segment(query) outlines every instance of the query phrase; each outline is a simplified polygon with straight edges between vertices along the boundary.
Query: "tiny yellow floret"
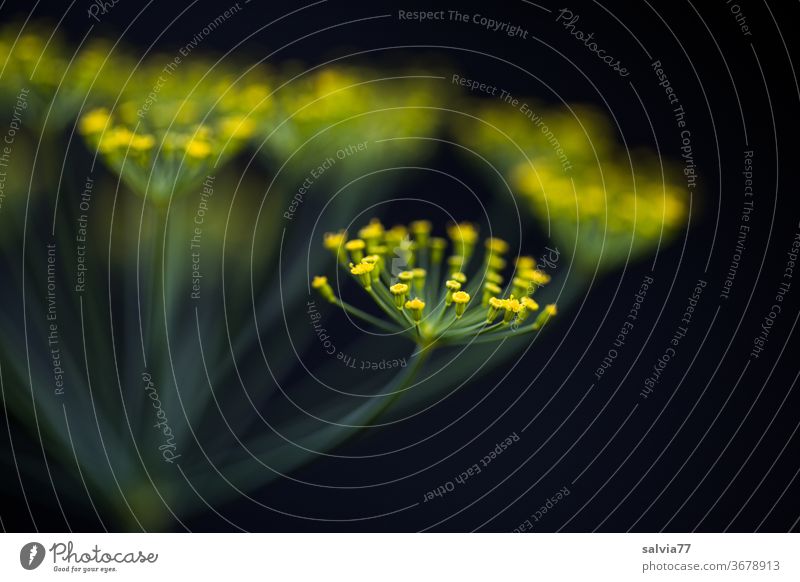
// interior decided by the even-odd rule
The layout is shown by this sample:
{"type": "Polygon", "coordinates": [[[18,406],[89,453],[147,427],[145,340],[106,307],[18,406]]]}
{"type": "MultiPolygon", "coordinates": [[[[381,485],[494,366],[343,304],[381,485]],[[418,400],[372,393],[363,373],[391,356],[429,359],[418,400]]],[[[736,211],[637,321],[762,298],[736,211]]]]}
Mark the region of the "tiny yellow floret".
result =
{"type": "Polygon", "coordinates": [[[364,240],[360,239],[354,239],[347,241],[344,245],[345,249],[350,252],[351,259],[355,262],[360,262],[364,257],[364,251],[366,244],[364,240]]]}
{"type": "Polygon", "coordinates": [[[505,241],[501,239],[492,237],[486,239],[485,244],[487,250],[493,253],[501,254],[505,254],[509,249],[509,244],[505,241]]]}
{"type": "Polygon", "coordinates": [[[201,159],[208,157],[212,153],[212,149],[210,143],[202,139],[193,138],[188,141],[185,147],[186,155],[192,158],[201,159]]]}
{"type": "Polygon", "coordinates": [[[91,111],[82,117],[81,119],[79,128],[82,133],[88,135],[100,133],[104,131],[110,120],[109,112],[104,108],[100,108],[91,111]]]}
{"type": "Polygon", "coordinates": [[[336,251],[344,244],[347,239],[347,233],[345,230],[341,230],[336,233],[325,233],[324,236],[323,244],[325,248],[331,250],[336,251]]]}
{"type": "Polygon", "coordinates": [[[470,295],[463,291],[458,291],[453,293],[452,300],[455,305],[455,313],[457,318],[460,318],[464,314],[467,304],[470,299],[470,295]]]}
{"type": "Polygon", "coordinates": [[[425,306],[425,302],[417,298],[413,298],[415,299],[410,300],[405,303],[405,308],[410,311],[413,318],[415,322],[419,322],[421,320],[422,312],[425,306]]]}
{"type": "Polygon", "coordinates": [[[371,274],[375,268],[374,264],[367,262],[361,262],[355,265],[351,264],[351,272],[359,281],[366,290],[371,290],[372,277],[371,274]]]}
{"type": "Polygon", "coordinates": [[[401,283],[397,283],[388,288],[394,297],[396,309],[402,310],[408,293],[409,289],[408,285],[401,283]]]}
{"type": "Polygon", "coordinates": [[[312,281],[312,288],[318,291],[323,298],[331,302],[335,302],[335,297],[332,289],[328,281],[327,277],[323,276],[315,276],[312,281]]]}

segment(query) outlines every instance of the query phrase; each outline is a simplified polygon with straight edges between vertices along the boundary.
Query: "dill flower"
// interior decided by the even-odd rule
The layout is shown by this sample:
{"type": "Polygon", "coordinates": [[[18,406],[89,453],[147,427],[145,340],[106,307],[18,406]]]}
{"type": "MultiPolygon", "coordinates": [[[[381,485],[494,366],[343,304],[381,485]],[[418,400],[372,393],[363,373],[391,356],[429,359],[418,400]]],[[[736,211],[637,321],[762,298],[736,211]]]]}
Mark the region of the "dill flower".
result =
{"type": "Polygon", "coordinates": [[[504,323],[508,324],[512,322],[522,310],[522,304],[512,294],[510,298],[503,300],[502,308],[505,310],[504,317],[504,323]]]}
{"type": "Polygon", "coordinates": [[[485,244],[486,249],[491,253],[495,253],[501,255],[507,253],[509,249],[509,246],[507,242],[503,240],[498,238],[491,237],[486,239],[485,244]]]}
{"type": "Polygon", "coordinates": [[[127,81],[118,104],[112,111],[105,107],[90,108],[79,118],[78,129],[90,147],[97,149],[105,163],[113,170],[137,193],[148,196],[160,205],[165,203],[173,193],[180,194],[196,186],[242,149],[269,117],[272,105],[267,98],[254,103],[254,95],[263,95],[266,90],[261,75],[255,73],[240,80],[230,78],[224,70],[214,70],[215,63],[201,61],[165,67],[171,60],[167,58],[154,58],[147,62],[127,81]]]}
{"type": "Polygon", "coordinates": [[[487,312],[487,323],[490,324],[494,322],[499,312],[504,306],[506,300],[500,299],[497,297],[491,297],[488,301],[489,308],[487,312]]]}
{"type": "Polygon", "coordinates": [[[418,324],[422,316],[422,313],[425,307],[426,303],[418,298],[415,298],[406,302],[404,307],[411,313],[413,320],[418,324]]]}
{"type": "MultiPolygon", "coordinates": [[[[425,159],[436,147],[436,141],[418,138],[440,136],[444,116],[441,104],[446,94],[457,91],[432,79],[429,71],[405,68],[392,73],[383,68],[379,70],[363,66],[345,66],[338,63],[301,70],[291,66],[285,71],[286,81],[277,88],[273,97],[280,117],[264,134],[271,137],[257,142],[260,152],[271,163],[294,158],[295,154],[302,153],[302,159],[319,159],[336,158],[338,162],[324,175],[324,180],[333,189],[391,165],[411,165],[425,159]]],[[[307,164],[293,162],[281,169],[284,174],[303,182],[308,172],[307,164]]],[[[359,234],[370,246],[372,241],[359,234]]]]}
{"type": "Polygon", "coordinates": [[[468,222],[458,224],[453,224],[448,226],[447,231],[450,238],[454,246],[455,251],[455,255],[466,259],[470,257],[474,248],[475,243],[478,237],[478,230],[474,225],[468,222]]]}
{"type": "Polygon", "coordinates": [[[456,281],[463,285],[467,282],[467,276],[463,273],[458,271],[456,272],[451,273],[451,279],[456,281]]]}
{"type": "Polygon", "coordinates": [[[444,256],[444,253],[447,247],[447,239],[440,237],[433,237],[430,241],[430,245],[429,245],[431,256],[431,261],[434,263],[439,264],[442,260],[444,256]]]}
{"type": "Polygon", "coordinates": [[[389,288],[390,292],[391,292],[395,299],[395,304],[398,309],[402,310],[405,304],[409,289],[408,285],[401,283],[396,283],[389,288]]]}
{"type": "Polygon", "coordinates": [[[492,283],[496,285],[502,285],[505,279],[502,275],[495,271],[489,271],[486,275],[486,280],[488,283],[492,283]]]}
{"type": "MultiPolygon", "coordinates": [[[[388,79],[386,75],[364,67],[349,67],[328,65],[296,76],[286,90],[279,91],[276,95],[279,107],[290,117],[291,123],[277,128],[276,139],[266,143],[268,147],[279,146],[285,151],[293,151],[311,140],[309,146],[323,152],[335,151],[355,135],[371,143],[386,136],[394,137],[433,134],[438,127],[440,115],[430,107],[440,102],[442,88],[421,76],[414,76],[406,72],[388,79]]],[[[421,152],[419,144],[413,145],[402,140],[396,140],[383,146],[384,152],[414,156],[421,152]]]]}
{"type": "Polygon", "coordinates": [[[413,234],[416,242],[422,246],[426,246],[432,229],[432,225],[430,221],[426,220],[418,220],[412,222],[410,225],[410,230],[413,234]]]}
{"type": "Polygon", "coordinates": [[[414,288],[419,292],[421,292],[424,290],[425,282],[425,278],[427,274],[426,270],[418,267],[411,270],[412,280],[414,284],[414,288]]]}
{"type": "Polygon", "coordinates": [[[452,279],[445,282],[447,290],[445,301],[448,306],[453,302],[453,294],[461,289],[461,283],[458,281],[452,279]]]}
{"type": "Polygon", "coordinates": [[[466,306],[470,299],[470,295],[463,291],[458,291],[452,294],[452,301],[455,305],[455,312],[456,318],[461,318],[465,312],[466,306]]]}
{"type": "Polygon", "coordinates": [[[502,290],[499,284],[494,283],[488,280],[484,285],[483,290],[483,296],[482,303],[485,308],[489,303],[491,298],[497,297],[502,294],[502,290]]]}
{"type": "Polygon", "coordinates": [[[520,256],[515,260],[515,264],[518,270],[525,270],[532,269],[536,267],[536,261],[533,257],[527,256],[520,256]]]}
{"type": "Polygon", "coordinates": [[[324,245],[326,249],[333,250],[337,250],[344,244],[347,239],[347,233],[345,230],[341,230],[336,233],[326,233],[324,236],[324,245]]]}
{"type": "Polygon", "coordinates": [[[352,261],[356,262],[360,262],[364,257],[364,251],[366,247],[365,241],[360,239],[353,239],[348,241],[344,244],[345,250],[347,250],[350,254],[352,261]]]}
{"type": "MultiPolygon", "coordinates": [[[[687,179],[675,165],[647,152],[630,154],[616,138],[617,133],[607,114],[591,106],[552,107],[525,98],[526,110],[544,123],[549,131],[536,131],[531,117],[506,104],[486,102],[473,105],[472,115],[458,119],[455,127],[460,143],[483,152],[501,171],[510,176],[513,189],[528,205],[534,215],[547,229],[560,248],[574,251],[577,269],[587,275],[599,267],[606,271],[633,257],[645,256],[662,242],[673,237],[686,225],[689,206],[687,179]]],[[[517,268],[534,268],[534,262],[517,268]]]]}
{"type": "MultiPolygon", "coordinates": [[[[325,298],[351,314],[381,329],[405,336],[423,346],[468,344],[475,342],[499,341],[541,329],[556,313],[554,304],[541,308],[531,296],[550,281],[550,274],[534,268],[535,262],[528,258],[515,262],[526,269],[511,273],[510,282],[502,288],[503,277],[499,272],[506,268],[507,261],[497,262],[500,254],[508,252],[510,246],[503,239],[491,238],[483,246],[478,246],[478,228],[470,223],[453,224],[447,228],[451,241],[450,250],[455,254],[445,259],[446,250],[432,234],[433,226],[427,221],[416,221],[407,228],[396,226],[386,230],[375,218],[358,232],[370,240],[358,239],[343,244],[354,258],[346,267],[351,275],[369,295],[384,317],[377,317],[329,294],[326,277],[315,277],[312,286],[325,298]],[[417,238],[412,254],[417,267],[396,272],[384,265],[384,259],[379,255],[359,256],[369,244],[390,249],[397,243],[395,236],[401,232],[412,232],[417,238]],[[458,271],[442,270],[443,265],[455,265],[454,257],[458,257],[458,271]],[[539,313],[532,323],[528,320],[532,313],[539,313]],[[435,245],[441,253],[431,252],[435,245]]],[[[341,248],[346,235],[341,231],[337,234],[326,234],[322,245],[329,250],[341,248]]]]}
{"type": "Polygon", "coordinates": [[[104,109],[95,109],[84,115],[79,121],[79,130],[90,145],[98,150],[104,160],[134,191],[143,195],[149,192],[157,204],[164,203],[174,190],[181,192],[214,171],[211,156],[214,152],[215,142],[201,126],[180,130],[160,132],[151,129],[144,124],[138,128],[124,123],[104,109]]]}
{"type": "Polygon", "coordinates": [[[538,303],[529,296],[524,296],[520,301],[522,308],[519,313],[517,317],[520,322],[524,322],[527,318],[530,312],[537,311],[539,307],[538,303]]]}
{"type": "Polygon", "coordinates": [[[318,291],[322,297],[328,301],[333,302],[335,301],[334,293],[332,288],[328,282],[327,277],[321,276],[316,276],[312,281],[312,287],[318,291]]]}
{"type": "MultiPolygon", "coordinates": [[[[26,123],[34,124],[37,130],[58,131],[74,120],[84,100],[92,101],[97,96],[97,88],[86,83],[87,78],[97,77],[98,65],[88,57],[94,54],[91,43],[79,52],[69,46],[58,30],[42,23],[24,22],[12,22],[0,29],[0,70],[2,77],[0,84],[0,107],[13,106],[20,91],[25,91],[26,123]]],[[[124,69],[116,55],[111,55],[108,59],[110,64],[120,71],[124,69]]]]}
{"type": "Polygon", "coordinates": [[[371,290],[372,279],[371,272],[376,268],[374,264],[367,262],[361,262],[356,265],[351,264],[350,272],[357,277],[359,281],[365,289],[369,291],[371,290]]]}
{"type": "Polygon", "coordinates": [[[671,238],[686,224],[688,209],[685,188],[678,185],[677,174],[669,163],[663,164],[653,156],[638,154],[632,166],[625,156],[619,154],[581,167],[567,177],[561,169],[545,163],[536,165],[535,170],[525,163],[518,165],[512,172],[512,181],[518,193],[530,202],[536,215],[544,221],[549,220],[559,243],[568,249],[575,247],[579,266],[593,270],[597,264],[608,268],[627,259],[628,255],[639,256],[646,254],[662,240],[671,238]]]}
{"type": "Polygon", "coordinates": [[[365,241],[365,246],[370,248],[376,246],[377,241],[381,240],[381,239],[384,234],[384,229],[382,224],[378,221],[373,219],[368,225],[359,230],[359,237],[365,241]]]}
{"type": "Polygon", "coordinates": [[[552,304],[546,306],[544,310],[539,314],[535,322],[532,327],[532,329],[537,330],[546,324],[557,312],[557,307],[552,304]]]}

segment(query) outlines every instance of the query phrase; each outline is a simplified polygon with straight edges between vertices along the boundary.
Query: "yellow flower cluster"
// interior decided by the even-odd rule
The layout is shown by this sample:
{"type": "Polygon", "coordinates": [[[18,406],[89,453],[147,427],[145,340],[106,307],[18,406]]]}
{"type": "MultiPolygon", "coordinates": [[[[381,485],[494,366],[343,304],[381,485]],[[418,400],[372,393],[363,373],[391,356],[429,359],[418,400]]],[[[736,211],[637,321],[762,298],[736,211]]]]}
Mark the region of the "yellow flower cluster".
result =
{"type": "MultiPolygon", "coordinates": [[[[273,73],[260,66],[215,61],[198,55],[182,60],[174,54],[156,54],[139,63],[128,56],[128,50],[107,41],[92,40],[75,52],[52,30],[38,25],[15,23],[0,29],[0,62],[4,62],[0,92],[0,104],[12,109],[20,102],[19,91],[25,89],[26,118],[59,130],[80,114],[78,128],[92,149],[135,191],[161,203],[195,185],[250,142],[280,158],[331,160],[340,181],[369,175],[371,167],[384,168],[389,155],[406,164],[425,155],[442,123],[440,106],[450,85],[431,78],[430,71],[405,70],[389,74],[364,67],[332,65],[304,70],[284,69],[278,84],[273,73]],[[339,163],[352,155],[356,161],[339,163]]],[[[460,108],[468,114],[450,116],[458,141],[489,159],[506,177],[560,247],[574,251],[577,269],[592,271],[598,264],[607,269],[633,256],[642,255],[684,228],[689,208],[686,181],[675,168],[652,155],[624,151],[606,114],[590,106],[551,107],[525,98],[516,106],[496,101],[470,99],[460,108]]],[[[430,221],[423,220],[385,230],[377,221],[365,226],[359,237],[366,245],[358,260],[410,236],[410,262],[422,248],[433,262],[443,259],[448,240],[433,236],[430,221]]],[[[446,230],[453,247],[447,264],[452,272],[461,272],[478,240],[477,229],[452,225],[446,230]]],[[[492,266],[497,268],[505,251],[502,241],[491,242],[492,266]]],[[[340,249],[339,261],[347,267],[349,249],[340,249]]],[[[340,248],[335,237],[325,243],[340,248]]],[[[293,176],[289,163],[284,173],[293,176]]]]}
{"type": "Polygon", "coordinates": [[[426,125],[434,118],[415,108],[433,105],[436,95],[433,83],[421,76],[415,76],[412,72],[389,79],[373,70],[365,68],[328,66],[299,76],[288,83],[287,90],[277,93],[281,108],[292,117],[294,125],[299,128],[301,134],[308,134],[304,129],[315,131],[320,128],[353,117],[352,121],[371,134],[387,121],[394,124],[380,134],[393,134],[399,131],[406,132],[421,123],[426,125]],[[380,110],[405,107],[409,111],[396,111],[394,115],[382,116],[380,110]]]}
{"type": "Polygon", "coordinates": [[[447,345],[500,340],[539,329],[556,313],[555,305],[548,305],[532,323],[525,323],[530,314],[540,310],[532,295],[550,281],[550,276],[537,268],[533,257],[517,257],[508,284],[503,273],[509,264],[505,256],[511,247],[503,239],[487,238],[482,250],[478,246],[479,234],[476,225],[466,222],[448,225],[447,230],[449,240],[433,236],[430,221],[418,221],[386,229],[380,221],[374,219],[358,231],[359,238],[349,239],[346,231],[324,234],[323,245],[369,294],[388,319],[379,319],[337,298],[324,276],[315,277],[311,285],[327,300],[381,328],[404,333],[422,345],[447,345]],[[445,260],[444,255],[448,245],[453,253],[445,260]],[[503,318],[495,322],[502,311],[503,318]]]}
{"type": "Polygon", "coordinates": [[[69,46],[58,31],[39,23],[13,22],[0,29],[0,59],[2,74],[0,85],[0,105],[14,98],[22,88],[29,92],[28,99],[29,112],[26,121],[32,123],[38,130],[57,131],[73,121],[83,107],[89,107],[116,102],[127,82],[132,88],[131,74],[136,68],[136,62],[129,57],[126,49],[106,40],[90,39],[77,50],[69,46]]]}
{"type": "Polygon", "coordinates": [[[0,105],[4,108],[13,102],[21,92],[25,92],[26,122],[43,125],[47,117],[47,128],[61,128],[74,110],[77,98],[68,83],[59,93],[59,86],[69,68],[69,57],[72,52],[66,50],[60,35],[55,34],[40,25],[30,24],[24,27],[16,22],[7,25],[0,29],[0,71],[2,75],[0,82],[0,105]],[[59,99],[55,99],[58,92],[59,99]]]}
{"type": "Polygon", "coordinates": [[[127,97],[113,113],[105,108],[97,108],[84,113],[79,122],[79,130],[91,146],[96,148],[110,167],[116,170],[135,192],[147,195],[157,203],[165,202],[172,193],[180,193],[214,172],[214,167],[237,153],[264,122],[270,110],[269,90],[262,78],[255,74],[237,84],[235,79],[216,79],[208,82],[201,72],[205,67],[195,64],[154,71],[156,64],[147,64],[132,83],[140,90],[123,93],[127,97]],[[153,88],[149,94],[140,89],[148,86],[153,88]]]}
{"type": "Polygon", "coordinates": [[[608,228],[613,231],[629,231],[635,228],[638,233],[649,238],[659,236],[662,226],[670,231],[681,226],[688,210],[675,185],[662,183],[658,170],[651,161],[640,160],[634,164],[636,175],[624,170],[617,164],[607,164],[591,179],[589,171],[582,173],[579,180],[545,168],[533,168],[523,165],[519,165],[513,179],[522,194],[529,197],[537,206],[541,212],[545,212],[548,205],[551,213],[586,220],[598,221],[608,216],[608,228]]]}
{"type": "Polygon", "coordinates": [[[281,114],[280,123],[272,129],[270,138],[264,145],[266,154],[277,148],[281,153],[298,151],[309,157],[323,159],[337,155],[343,147],[362,145],[358,154],[358,171],[353,171],[354,176],[363,174],[363,168],[371,163],[382,167],[386,155],[401,156],[407,161],[422,158],[434,145],[424,140],[412,140],[403,138],[436,136],[441,124],[441,103],[443,87],[440,82],[431,79],[430,74],[408,70],[389,73],[363,67],[330,65],[325,67],[297,73],[286,72],[287,82],[274,95],[281,114]]]}
{"type": "Polygon", "coordinates": [[[591,107],[575,106],[560,109],[529,102],[516,108],[494,102],[475,109],[474,116],[480,120],[459,126],[459,137],[472,147],[486,152],[490,159],[511,177],[511,184],[517,194],[529,202],[537,219],[550,231],[561,247],[574,250],[578,267],[593,271],[596,266],[610,268],[630,257],[644,254],[685,227],[689,208],[686,185],[681,183],[681,174],[669,163],[651,154],[639,152],[629,154],[615,139],[615,131],[604,114],[591,107]]]}

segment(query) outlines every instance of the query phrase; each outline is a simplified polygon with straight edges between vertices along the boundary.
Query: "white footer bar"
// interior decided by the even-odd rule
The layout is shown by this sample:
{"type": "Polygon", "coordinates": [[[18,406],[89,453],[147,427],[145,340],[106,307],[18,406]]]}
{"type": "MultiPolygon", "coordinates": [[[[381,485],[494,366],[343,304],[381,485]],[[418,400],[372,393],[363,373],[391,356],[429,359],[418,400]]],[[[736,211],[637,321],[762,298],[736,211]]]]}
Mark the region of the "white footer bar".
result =
{"type": "Polygon", "coordinates": [[[461,581],[511,580],[611,580],[618,582],[633,580],[800,580],[800,536],[791,534],[76,534],[0,534],[0,580],[168,580],[170,576],[226,576],[226,581],[258,579],[269,580],[321,580],[337,582],[454,580],[461,581]]]}

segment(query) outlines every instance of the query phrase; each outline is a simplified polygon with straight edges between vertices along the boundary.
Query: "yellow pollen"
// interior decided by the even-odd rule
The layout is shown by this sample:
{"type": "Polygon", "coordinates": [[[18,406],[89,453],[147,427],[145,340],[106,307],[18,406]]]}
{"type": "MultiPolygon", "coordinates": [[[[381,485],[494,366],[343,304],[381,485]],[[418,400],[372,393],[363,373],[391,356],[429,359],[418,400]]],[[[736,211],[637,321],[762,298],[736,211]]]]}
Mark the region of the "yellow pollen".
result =
{"type": "Polygon", "coordinates": [[[80,131],[85,134],[94,134],[102,132],[106,127],[110,120],[110,115],[106,109],[101,108],[93,110],[82,117],[80,123],[80,131]]]}
{"type": "Polygon", "coordinates": [[[189,140],[185,147],[186,154],[190,157],[200,159],[208,157],[212,152],[211,146],[208,142],[201,139],[192,138],[194,139],[189,140]]]}
{"type": "Polygon", "coordinates": [[[430,233],[432,229],[432,225],[430,221],[424,220],[417,220],[410,223],[410,229],[412,233],[419,234],[430,233]]]}
{"type": "Polygon", "coordinates": [[[452,240],[468,245],[474,244],[478,237],[478,232],[476,227],[472,223],[466,222],[454,224],[448,226],[447,229],[448,234],[452,240]]]}
{"type": "Polygon", "coordinates": [[[521,271],[525,270],[534,269],[536,265],[536,261],[532,257],[528,256],[521,256],[516,259],[516,265],[517,269],[521,271]]]}
{"type": "Polygon", "coordinates": [[[486,239],[485,243],[486,249],[494,253],[503,254],[509,251],[509,244],[505,241],[501,239],[492,237],[486,239]]]}
{"type": "Polygon", "coordinates": [[[415,299],[410,300],[405,303],[405,307],[410,310],[415,311],[419,311],[423,310],[425,306],[425,302],[417,298],[413,298],[415,299]]]}
{"type": "Polygon", "coordinates": [[[375,268],[374,264],[366,262],[362,262],[353,266],[351,263],[351,273],[356,276],[366,274],[371,272],[375,268]]]}
{"type": "Polygon", "coordinates": [[[342,230],[337,233],[325,233],[323,243],[324,247],[330,250],[336,250],[343,244],[347,237],[347,234],[345,230],[342,230]]]}
{"type": "Polygon", "coordinates": [[[363,239],[371,240],[372,239],[377,239],[383,236],[384,232],[384,228],[379,219],[373,218],[368,225],[359,230],[359,236],[363,239]]]}
{"type": "Polygon", "coordinates": [[[344,246],[346,250],[350,251],[357,250],[362,250],[365,248],[365,244],[364,240],[358,239],[352,239],[354,240],[347,241],[344,246]]]}
{"type": "Polygon", "coordinates": [[[534,269],[529,269],[520,272],[520,276],[521,278],[534,283],[538,285],[543,285],[549,282],[551,278],[548,274],[542,271],[534,269]]]}
{"type": "Polygon", "coordinates": [[[504,308],[506,300],[500,299],[496,297],[491,297],[489,301],[490,306],[497,309],[504,308]]]}
{"type": "Polygon", "coordinates": [[[494,295],[499,295],[501,292],[501,288],[496,284],[492,282],[487,282],[484,286],[485,291],[494,295]]]}
{"type": "Polygon", "coordinates": [[[470,299],[470,295],[463,291],[458,291],[453,294],[452,299],[454,303],[461,304],[466,304],[470,299]]]}
{"type": "Polygon", "coordinates": [[[404,295],[408,292],[409,288],[406,284],[402,283],[398,283],[391,286],[389,290],[394,295],[404,295]]]}
{"type": "Polygon", "coordinates": [[[141,151],[145,151],[149,150],[153,148],[155,144],[155,138],[151,135],[137,135],[132,138],[130,142],[130,146],[132,150],[141,151]]]}
{"type": "Polygon", "coordinates": [[[252,118],[237,116],[225,117],[220,123],[220,132],[224,135],[240,139],[247,139],[252,135],[255,129],[255,123],[252,118]]]}

